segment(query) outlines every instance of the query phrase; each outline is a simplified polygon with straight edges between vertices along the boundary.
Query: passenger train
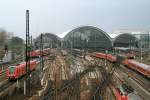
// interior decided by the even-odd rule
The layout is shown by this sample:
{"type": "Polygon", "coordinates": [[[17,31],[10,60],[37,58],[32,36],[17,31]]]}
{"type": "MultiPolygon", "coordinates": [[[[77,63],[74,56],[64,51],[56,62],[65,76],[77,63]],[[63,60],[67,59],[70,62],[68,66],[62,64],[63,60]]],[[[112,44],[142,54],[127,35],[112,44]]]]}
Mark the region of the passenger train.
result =
{"type": "MultiPolygon", "coordinates": [[[[150,66],[136,61],[132,59],[126,59],[121,62],[121,63],[126,66],[136,71],[149,78],[150,78],[150,66]]],[[[96,52],[92,54],[92,56],[103,59],[105,59],[111,62],[117,62],[117,57],[111,54],[108,54],[96,52]]]]}
{"type": "MultiPolygon", "coordinates": [[[[19,78],[25,75],[26,73],[26,62],[23,62],[19,64],[14,66],[9,66],[6,70],[6,77],[11,80],[11,79],[15,79],[14,80],[19,78]]],[[[43,54],[43,59],[46,60],[48,59],[48,57],[44,57],[44,56],[49,54],[51,50],[50,48],[46,49],[41,50],[43,51],[38,50],[30,52],[30,56],[33,57],[39,57],[40,56],[40,52],[44,53],[43,54]]],[[[36,59],[32,59],[29,63],[30,63],[30,71],[33,71],[38,65],[40,61],[41,63],[40,58],[34,58],[36,59]]]]}
{"type": "Polygon", "coordinates": [[[48,49],[38,50],[32,51],[29,53],[27,54],[30,54],[30,57],[38,57],[42,54],[43,55],[48,55],[52,49],[50,48],[46,48],[48,49]]]}

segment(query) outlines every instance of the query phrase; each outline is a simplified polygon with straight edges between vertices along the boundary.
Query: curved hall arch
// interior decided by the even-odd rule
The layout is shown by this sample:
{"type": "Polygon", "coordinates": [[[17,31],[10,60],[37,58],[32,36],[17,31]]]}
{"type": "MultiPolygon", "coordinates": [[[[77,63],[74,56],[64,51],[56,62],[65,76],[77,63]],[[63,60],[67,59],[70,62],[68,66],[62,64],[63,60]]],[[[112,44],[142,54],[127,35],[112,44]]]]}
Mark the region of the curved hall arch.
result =
{"type": "Polygon", "coordinates": [[[100,49],[111,49],[113,46],[112,41],[110,37],[107,33],[100,29],[96,27],[92,26],[81,26],[79,27],[78,27],[72,30],[67,33],[63,40],[64,40],[65,47],[71,47],[71,43],[72,45],[72,47],[74,48],[83,49],[81,48],[100,49]]]}
{"type": "MultiPolygon", "coordinates": [[[[61,39],[56,35],[52,33],[42,33],[43,39],[42,43],[43,41],[43,47],[46,48],[50,48],[48,47],[53,48],[60,47],[61,43],[61,39]]],[[[35,38],[35,44],[37,48],[40,48],[41,36],[40,34],[39,36],[35,38]]]]}
{"type": "Polygon", "coordinates": [[[138,39],[133,35],[129,33],[124,33],[119,35],[115,38],[115,39],[113,43],[114,47],[123,47],[127,48],[132,47],[136,47],[137,48],[139,44],[138,43],[138,39]]]}

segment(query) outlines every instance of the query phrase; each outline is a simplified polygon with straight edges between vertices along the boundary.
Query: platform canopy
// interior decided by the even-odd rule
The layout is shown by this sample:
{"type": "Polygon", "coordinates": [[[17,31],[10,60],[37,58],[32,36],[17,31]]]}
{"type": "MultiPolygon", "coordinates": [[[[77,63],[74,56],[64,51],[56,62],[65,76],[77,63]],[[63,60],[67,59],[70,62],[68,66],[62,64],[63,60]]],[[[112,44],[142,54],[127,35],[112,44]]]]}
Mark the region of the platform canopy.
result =
{"type": "Polygon", "coordinates": [[[119,35],[115,38],[113,43],[114,47],[128,47],[126,48],[132,47],[137,48],[139,44],[138,42],[139,40],[133,35],[129,33],[123,33],[119,35]]]}
{"type": "Polygon", "coordinates": [[[68,31],[68,32],[63,39],[63,46],[67,47],[71,47],[72,46],[74,48],[83,49],[81,48],[100,49],[111,49],[112,47],[112,42],[110,37],[107,33],[100,29],[96,27],[90,26],[82,26],[78,27],[72,30],[68,31]]]}

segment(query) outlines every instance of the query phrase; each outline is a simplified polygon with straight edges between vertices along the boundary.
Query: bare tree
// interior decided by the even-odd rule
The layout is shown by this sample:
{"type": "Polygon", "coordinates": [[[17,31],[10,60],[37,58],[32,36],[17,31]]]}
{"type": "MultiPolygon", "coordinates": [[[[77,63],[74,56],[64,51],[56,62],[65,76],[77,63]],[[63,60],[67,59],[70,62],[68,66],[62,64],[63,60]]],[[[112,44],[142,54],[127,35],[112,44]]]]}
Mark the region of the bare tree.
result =
{"type": "Polygon", "coordinates": [[[7,32],[3,29],[1,29],[0,32],[0,47],[3,47],[5,44],[7,37],[7,32]]]}

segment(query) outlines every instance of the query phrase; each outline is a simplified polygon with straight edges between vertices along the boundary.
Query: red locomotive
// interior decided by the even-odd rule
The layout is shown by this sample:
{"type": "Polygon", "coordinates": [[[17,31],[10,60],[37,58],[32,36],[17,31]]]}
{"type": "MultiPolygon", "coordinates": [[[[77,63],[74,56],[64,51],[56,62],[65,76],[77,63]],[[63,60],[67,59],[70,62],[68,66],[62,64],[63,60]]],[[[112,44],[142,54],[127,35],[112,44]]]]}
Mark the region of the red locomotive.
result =
{"type": "Polygon", "coordinates": [[[136,61],[135,60],[131,60],[127,59],[128,60],[124,60],[123,63],[125,65],[128,67],[133,69],[139,72],[145,76],[149,77],[150,79],[150,66],[136,61]]]}
{"type": "MultiPolygon", "coordinates": [[[[26,74],[26,62],[24,62],[16,66],[11,66],[6,69],[6,77],[9,79],[17,79],[22,76],[26,74]]],[[[30,71],[33,71],[35,69],[37,64],[37,60],[33,60],[31,61],[30,62],[30,71]]]]}

